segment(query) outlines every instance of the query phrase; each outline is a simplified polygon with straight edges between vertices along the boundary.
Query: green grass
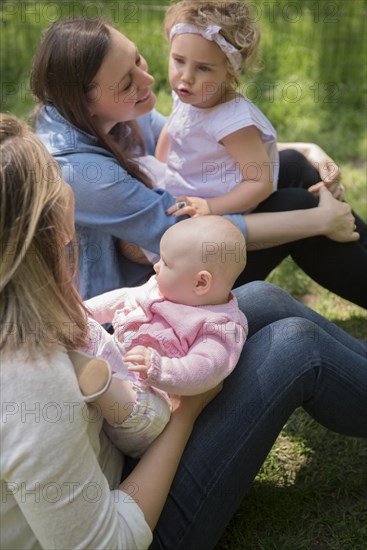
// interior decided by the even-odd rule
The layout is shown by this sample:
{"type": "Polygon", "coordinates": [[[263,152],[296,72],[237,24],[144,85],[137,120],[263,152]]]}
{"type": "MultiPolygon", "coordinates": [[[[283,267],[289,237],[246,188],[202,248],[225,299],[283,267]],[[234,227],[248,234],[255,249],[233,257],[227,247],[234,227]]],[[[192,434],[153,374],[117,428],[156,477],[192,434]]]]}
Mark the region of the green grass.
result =
{"type": "MultiPolygon", "coordinates": [[[[361,217],[366,218],[366,125],[365,120],[366,64],[365,29],[366,1],[280,0],[273,2],[254,1],[262,30],[263,71],[243,76],[241,86],[267,115],[277,129],[280,141],[317,141],[341,166],[348,200],[361,217]]],[[[298,410],[288,421],[256,479],[251,490],[225,532],[216,550],[361,550],[367,547],[366,469],[367,459],[367,442],[334,434],[315,423],[304,411],[298,410]]],[[[39,17],[21,14],[19,6],[24,3],[9,3],[15,13],[2,13],[0,60],[2,73],[1,109],[24,117],[34,105],[27,83],[31,60],[42,31],[55,17],[56,3],[37,2],[39,17]]],[[[121,2],[72,2],[75,13],[82,13],[94,6],[139,45],[156,80],[157,106],[165,115],[170,112],[170,92],[166,81],[167,47],[161,35],[162,7],[168,2],[155,0],[145,0],[141,3],[121,2]],[[141,4],[150,5],[151,9],[141,8],[141,4]]],[[[317,285],[287,259],[268,278],[355,336],[367,340],[367,319],[365,311],[341,299],[317,285]]],[[[67,16],[67,2],[62,2],[63,16],[67,16]]]]}
{"type": "Polygon", "coordinates": [[[362,550],[366,549],[367,533],[366,482],[367,442],[356,438],[349,438],[334,434],[322,428],[300,409],[291,418],[283,430],[256,479],[252,488],[218,544],[215,550],[326,550],[330,549],[345,550],[362,550]]]}

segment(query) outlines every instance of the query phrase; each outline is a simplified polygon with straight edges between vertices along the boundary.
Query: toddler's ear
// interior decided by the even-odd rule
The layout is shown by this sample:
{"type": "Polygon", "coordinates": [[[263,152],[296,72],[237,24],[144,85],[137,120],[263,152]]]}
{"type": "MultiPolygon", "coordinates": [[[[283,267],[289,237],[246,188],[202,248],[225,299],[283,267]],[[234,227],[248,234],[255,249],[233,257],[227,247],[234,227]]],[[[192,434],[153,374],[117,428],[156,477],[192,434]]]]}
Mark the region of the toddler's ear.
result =
{"type": "Polygon", "coordinates": [[[203,295],[207,293],[211,288],[213,279],[211,273],[205,270],[201,270],[203,271],[198,272],[196,277],[195,292],[198,295],[203,295]]]}

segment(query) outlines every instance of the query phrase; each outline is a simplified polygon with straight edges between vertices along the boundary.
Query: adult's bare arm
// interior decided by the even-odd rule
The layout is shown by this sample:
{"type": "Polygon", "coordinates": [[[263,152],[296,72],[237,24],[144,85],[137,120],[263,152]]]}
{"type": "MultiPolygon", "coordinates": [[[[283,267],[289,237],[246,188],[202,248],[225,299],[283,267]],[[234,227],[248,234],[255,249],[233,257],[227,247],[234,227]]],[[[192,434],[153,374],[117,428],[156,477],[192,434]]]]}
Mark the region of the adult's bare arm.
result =
{"type": "Polygon", "coordinates": [[[129,493],[129,488],[135,487],[133,498],[144,513],[145,519],[149,526],[153,530],[158,520],[168,495],[170,487],[186,444],[190,436],[195,420],[205,406],[220,391],[221,385],[205,393],[194,396],[187,396],[179,398],[167,426],[157,439],[152,443],[129,476],[124,480],[120,487],[122,491],[129,493]]]}
{"type": "Polygon", "coordinates": [[[249,250],[264,249],[305,238],[322,235],[339,242],[358,241],[359,235],[355,230],[355,221],[350,206],[333,198],[332,194],[323,185],[320,189],[320,196],[319,205],[315,208],[282,212],[249,214],[245,216],[247,227],[247,245],[249,250]]]}

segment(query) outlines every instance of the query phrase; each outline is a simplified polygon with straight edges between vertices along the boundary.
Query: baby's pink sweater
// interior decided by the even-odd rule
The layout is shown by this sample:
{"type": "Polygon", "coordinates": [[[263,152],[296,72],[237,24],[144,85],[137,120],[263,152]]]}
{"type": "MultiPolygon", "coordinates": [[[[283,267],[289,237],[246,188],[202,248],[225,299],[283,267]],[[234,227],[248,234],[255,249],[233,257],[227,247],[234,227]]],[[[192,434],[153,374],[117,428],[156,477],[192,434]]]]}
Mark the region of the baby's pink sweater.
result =
{"type": "Polygon", "coordinates": [[[152,349],[152,359],[146,382],[171,394],[190,395],[201,393],[217,385],[230,374],[236,365],[247,335],[248,329],[246,317],[239,309],[236,297],[232,294],[228,303],[219,305],[195,306],[188,306],[171,302],[159,294],[155,276],[153,275],[147,283],[139,287],[115,290],[88,300],[86,304],[95,319],[101,324],[113,322],[114,335],[120,344],[122,354],[134,346],[143,345],[152,349]]]}

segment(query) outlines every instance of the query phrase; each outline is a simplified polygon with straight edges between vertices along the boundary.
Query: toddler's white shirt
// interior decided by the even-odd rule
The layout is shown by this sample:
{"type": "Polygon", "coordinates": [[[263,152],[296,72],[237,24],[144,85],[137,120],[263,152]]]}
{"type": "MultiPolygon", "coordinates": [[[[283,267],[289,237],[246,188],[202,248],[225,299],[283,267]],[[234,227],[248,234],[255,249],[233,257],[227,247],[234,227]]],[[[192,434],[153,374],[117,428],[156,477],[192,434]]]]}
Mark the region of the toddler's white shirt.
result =
{"type": "Polygon", "coordinates": [[[209,198],[216,197],[228,192],[241,182],[245,177],[252,177],[255,171],[265,169],[250,162],[241,173],[240,167],[233,157],[229,155],[225,147],[219,143],[223,138],[244,127],[253,126],[259,129],[264,146],[270,159],[269,166],[265,168],[271,171],[273,179],[274,191],[277,187],[279,171],[279,157],[276,140],[276,132],[270,122],[260,110],[250,101],[241,95],[230,101],[208,109],[201,109],[182,103],[174,93],[174,107],[168,121],[167,131],[171,141],[164,181],[160,180],[160,184],[174,196],[187,195],[209,198]]]}

